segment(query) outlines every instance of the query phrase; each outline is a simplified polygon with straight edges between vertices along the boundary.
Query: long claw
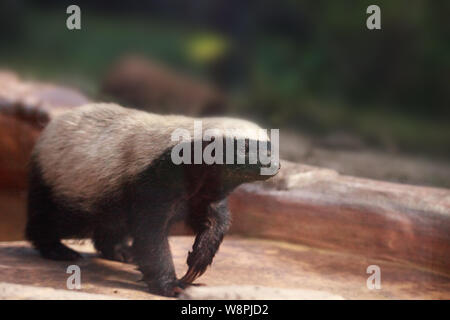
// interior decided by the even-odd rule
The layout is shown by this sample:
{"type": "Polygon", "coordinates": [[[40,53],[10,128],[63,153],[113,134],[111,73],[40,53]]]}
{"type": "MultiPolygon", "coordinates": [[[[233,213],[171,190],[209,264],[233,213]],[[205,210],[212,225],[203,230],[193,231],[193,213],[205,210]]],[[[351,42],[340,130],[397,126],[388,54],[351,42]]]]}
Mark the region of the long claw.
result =
{"type": "Polygon", "coordinates": [[[198,276],[198,272],[196,272],[193,268],[189,268],[186,274],[182,277],[181,281],[186,282],[184,283],[189,283],[189,284],[193,282],[198,276]]]}
{"type": "Polygon", "coordinates": [[[191,273],[189,269],[188,271],[181,279],[182,282],[187,283],[191,283],[192,281],[192,271],[191,273]]]}
{"type": "Polygon", "coordinates": [[[183,291],[183,289],[177,286],[175,288],[174,286],[173,292],[175,297],[176,297],[182,293],[183,291]]]}

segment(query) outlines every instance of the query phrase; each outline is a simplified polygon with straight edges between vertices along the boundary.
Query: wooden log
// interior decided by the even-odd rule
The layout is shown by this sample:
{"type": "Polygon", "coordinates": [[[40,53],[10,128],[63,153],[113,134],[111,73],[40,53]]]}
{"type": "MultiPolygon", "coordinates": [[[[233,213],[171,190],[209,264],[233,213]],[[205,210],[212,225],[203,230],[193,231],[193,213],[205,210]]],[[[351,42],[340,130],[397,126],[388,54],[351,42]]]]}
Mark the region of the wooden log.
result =
{"type": "Polygon", "coordinates": [[[23,230],[25,222],[25,210],[28,164],[28,160],[32,149],[41,131],[51,118],[71,108],[87,103],[89,99],[75,89],[52,84],[24,81],[12,72],[0,71],[0,223],[0,240],[12,240],[23,239],[23,230]]]}
{"type": "Polygon", "coordinates": [[[340,175],[336,171],[283,162],[280,176],[261,184],[249,184],[241,186],[229,198],[230,209],[233,213],[233,221],[232,233],[248,236],[274,239],[306,244],[311,246],[356,253],[369,258],[393,260],[416,264],[429,269],[450,274],[450,190],[391,183],[340,175]]]}
{"type": "Polygon", "coordinates": [[[0,113],[4,115],[10,115],[14,117],[33,124],[39,127],[44,127],[51,117],[72,108],[90,102],[88,98],[76,89],[48,83],[25,81],[21,79],[14,73],[0,70],[0,113]]]}
{"type": "Polygon", "coordinates": [[[180,73],[165,66],[143,57],[137,56],[127,56],[120,59],[111,69],[105,77],[102,84],[102,92],[122,104],[128,106],[156,113],[171,114],[180,114],[193,116],[222,114],[225,110],[227,105],[226,95],[218,89],[206,83],[180,73]]]}
{"type": "Polygon", "coordinates": [[[36,140],[40,133],[40,129],[27,122],[22,121],[14,117],[0,114],[0,189],[25,189],[26,185],[27,165],[30,154],[36,140]]]}
{"type": "Polygon", "coordinates": [[[90,100],[75,89],[68,88],[51,84],[23,81],[14,73],[0,71],[0,189],[26,189],[27,164],[32,148],[42,129],[52,117],[71,108],[87,103],[90,100]]]}

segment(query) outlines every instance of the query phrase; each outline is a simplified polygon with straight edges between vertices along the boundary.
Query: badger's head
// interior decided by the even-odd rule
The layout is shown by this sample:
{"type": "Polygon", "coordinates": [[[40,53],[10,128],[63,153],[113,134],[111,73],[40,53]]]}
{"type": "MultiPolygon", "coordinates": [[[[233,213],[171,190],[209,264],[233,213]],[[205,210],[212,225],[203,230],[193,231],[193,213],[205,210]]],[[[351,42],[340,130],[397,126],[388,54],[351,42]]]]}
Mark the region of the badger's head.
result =
{"type": "Polygon", "coordinates": [[[267,130],[262,129],[255,124],[244,120],[227,118],[205,118],[200,121],[196,121],[194,125],[194,132],[178,132],[174,133],[175,141],[183,135],[185,142],[172,149],[172,159],[175,164],[187,163],[207,167],[208,172],[211,172],[229,186],[236,186],[242,183],[268,179],[276,174],[280,167],[278,141],[278,130],[270,130],[270,139],[267,130]]]}
{"type": "Polygon", "coordinates": [[[278,155],[278,145],[273,144],[269,139],[263,139],[245,138],[241,137],[237,138],[227,138],[223,139],[224,146],[223,163],[220,165],[224,175],[238,183],[266,180],[277,174],[280,168],[280,163],[278,155]]]}

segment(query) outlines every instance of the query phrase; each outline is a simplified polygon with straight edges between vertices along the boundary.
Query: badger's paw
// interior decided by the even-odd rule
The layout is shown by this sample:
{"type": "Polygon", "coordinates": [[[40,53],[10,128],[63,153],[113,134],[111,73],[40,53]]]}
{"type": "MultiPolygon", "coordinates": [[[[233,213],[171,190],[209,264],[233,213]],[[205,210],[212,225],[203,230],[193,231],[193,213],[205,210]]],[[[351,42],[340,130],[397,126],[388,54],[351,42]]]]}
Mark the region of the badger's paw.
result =
{"type": "Polygon", "coordinates": [[[213,254],[208,253],[206,252],[202,252],[197,249],[189,253],[187,261],[189,267],[188,270],[181,280],[182,282],[190,284],[203,274],[206,270],[208,266],[212,263],[213,258],[213,254]]]}
{"type": "Polygon", "coordinates": [[[113,249],[109,250],[105,250],[101,251],[101,256],[106,259],[116,261],[127,263],[131,263],[134,262],[131,246],[123,244],[119,244],[121,245],[116,245],[113,249]]]}
{"type": "Polygon", "coordinates": [[[187,283],[183,281],[180,279],[181,280],[177,280],[167,283],[163,284],[159,283],[155,284],[156,283],[147,283],[148,287],[150,293],[168,297],[177,297],[187,288],[191,286],[203,286],[203,284],[197,284],[187,283]]]}
{"type": "Polygon", "coordinates": [[[74,261],[83,257],[77,252],[71,249],[63,244],[59,242],[55,243],[46,245],[37,246],[37,248],[40,252],[41,256],[47,259],[63,261],[74,261]]]}

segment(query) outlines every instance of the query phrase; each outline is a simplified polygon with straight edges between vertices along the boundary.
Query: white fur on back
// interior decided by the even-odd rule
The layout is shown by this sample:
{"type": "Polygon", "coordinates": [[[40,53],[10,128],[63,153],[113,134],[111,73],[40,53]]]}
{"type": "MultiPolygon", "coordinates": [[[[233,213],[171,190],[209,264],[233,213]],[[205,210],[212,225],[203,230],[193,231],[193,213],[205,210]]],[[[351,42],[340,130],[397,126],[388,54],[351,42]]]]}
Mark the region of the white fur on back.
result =
{"type": "Polygon", "coordinates": [[[202,120],[203,130],[210,129],[237,129],[242,133],[247,134],[246,138],[259,139],[251,132],[255,132],[259,127],[253,123],[244,120],[228,118],[192,118],[181,116],[151,114],[141,111],[126,108],[113,104],[89,104],[63,114],[52,120],[42,133],[34,150],[34,155],[38,160],[45,181],[52,186],[54,192],[59,195],[76,200],[84,207],[88,209],[97,199],[107,192],[120,192],[119,187],[122,179],[131,177],[141,172],[147,167],[165,151],[178,143],[171,141],[171,133],[178,128],[188,129],[193,137],[194,120],[202,120]]]}

